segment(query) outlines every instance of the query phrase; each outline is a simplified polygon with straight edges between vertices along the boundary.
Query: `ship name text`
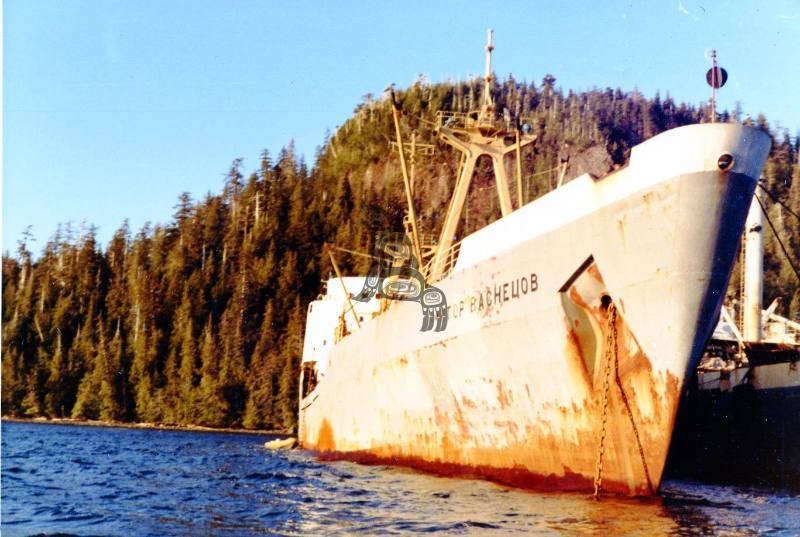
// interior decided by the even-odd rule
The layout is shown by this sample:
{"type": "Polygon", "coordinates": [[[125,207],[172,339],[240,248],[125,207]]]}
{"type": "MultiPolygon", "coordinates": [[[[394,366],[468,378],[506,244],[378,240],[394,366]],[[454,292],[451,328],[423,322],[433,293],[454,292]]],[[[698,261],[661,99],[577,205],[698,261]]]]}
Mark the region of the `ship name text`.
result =
{"type": "Polygon", "coordinates": [[[525,296],[538,290],[538,275],[532,272],[528,275],[509,281],[494,284],[476,292],[455,303],[447,305],[450,318],[458,318],[467,310],[471,313],[480,312],[486,308],[499,307],[505,303],[525,296]]]}

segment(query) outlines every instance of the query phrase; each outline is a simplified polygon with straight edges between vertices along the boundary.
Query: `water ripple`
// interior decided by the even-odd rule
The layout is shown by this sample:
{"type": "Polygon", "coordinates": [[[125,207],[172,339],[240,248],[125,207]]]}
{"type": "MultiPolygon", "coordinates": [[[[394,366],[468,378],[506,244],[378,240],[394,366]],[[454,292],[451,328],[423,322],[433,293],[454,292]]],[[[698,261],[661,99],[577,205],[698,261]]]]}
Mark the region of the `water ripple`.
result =
{"type": "Polygon", "coordinates": [[[756,535],[787,536],[800,534],[800,496],[769,490],[710,486],[686,482],[668,482],[659,501],[644,501],[608,498],[598,503],[581,494],[535,494],[501,487],[484,481],[454,480],[383,466],[363,466],[346,462],[322,463],[304,451],[274,452],[263,449],[264,436],[102,428],[2,422],[2,532],[4,536],[52,535],[173,536],[202,535],[233,537],[255,535],[393,535],[406,533],[524,535],[722,535],[736,537],[756,535]]]}

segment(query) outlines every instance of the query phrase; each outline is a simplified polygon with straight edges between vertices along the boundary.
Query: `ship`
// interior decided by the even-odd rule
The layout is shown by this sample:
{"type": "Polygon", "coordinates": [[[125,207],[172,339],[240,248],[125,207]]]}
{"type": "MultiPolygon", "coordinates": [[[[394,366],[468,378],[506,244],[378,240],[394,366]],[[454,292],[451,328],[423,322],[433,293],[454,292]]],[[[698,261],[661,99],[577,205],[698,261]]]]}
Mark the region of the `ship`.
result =
{"type": "Polygon", "coordinates": [[[763,196],[767,191],[761,184],[750,206],[742,240],[742,258],[739,297],[722,307],[720,319],[699,363],[695,376],[689,380],[680,406],[673,444],[668,461],[668,474],[680,478],[691,478],[709,482],[800,489],[800,324],[779,314],[781,300],[777,298],[764,310],[763,305],[763,272],[765,216],[763,196]]]}
{"type": "Polygon", "coordinates": [[[770,138],[760,130],[732,123],[704,123],[668,130],[632,148],[627,164],[600,177],[585,173],[528,203],[512,198],[504,158],[516,154],[518,183],[520,149],[537,140],[523,119],[514,121],[495,113],[490,91],[492,40],[490,31],[486,54],[486,84],[480,109],[466,114],[439,112],[436,131],[439,139],[462,153],[460,168],[437,241],[427,247],[417,231],[395,109],[399,156],[409,202],[407,243],[400,241],[395,259],[413,260],[404,273],[390,262],[390,270],[359,277],[342,275],[331,252],[336,275],[328,280],[325,293],[309,304],[300,376],[298,444],[324,458],[407,466],[443,475],[484,478],[506,485],[541,490],[605,492],[633,496],[658,494],[684,383],[696,367],[720,313],[750,201],[770,147],[770,138]],[[478,157],[491,157],[502,217],[456,242],[458,224],[478,157]],[[419,293],[433,287],[438,301],[426,302],[419,293]]]}

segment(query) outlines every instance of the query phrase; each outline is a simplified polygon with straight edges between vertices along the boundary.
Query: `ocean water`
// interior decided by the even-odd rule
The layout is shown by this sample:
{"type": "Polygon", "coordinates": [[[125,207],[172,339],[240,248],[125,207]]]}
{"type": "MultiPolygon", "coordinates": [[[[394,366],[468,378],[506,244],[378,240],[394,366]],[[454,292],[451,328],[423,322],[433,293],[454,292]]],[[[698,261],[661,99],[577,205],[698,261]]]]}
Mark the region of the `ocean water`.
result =
{"type": "Polygon", "coordinates": [[[365,466],[347,462],[319,462],[312,454],[299,450],[272,452],[262,447],[268,436],[2,422],[2,535],[6,537],[34,535],[193,536],[307,535],[385,535],[415,533],[467,535],[657,535],[781,536],[800,535],[800,494],[783,491],[703,485],[673,480],[662,485],[662,498],[648,501],[612,498],[595,501],[587,494],[542,494],[510,489],[489,482],[446,478],[385,466],[365,466]]]}

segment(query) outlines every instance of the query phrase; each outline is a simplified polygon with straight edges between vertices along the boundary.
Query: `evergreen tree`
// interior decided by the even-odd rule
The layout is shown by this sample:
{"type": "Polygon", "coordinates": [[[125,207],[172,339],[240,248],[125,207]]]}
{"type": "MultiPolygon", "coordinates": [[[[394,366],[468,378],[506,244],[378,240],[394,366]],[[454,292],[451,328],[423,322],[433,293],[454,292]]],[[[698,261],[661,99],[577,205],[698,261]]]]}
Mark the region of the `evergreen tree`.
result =
{"type": "MultiPolygon", "coordinates": [[[[224,174],[223,190],[194,202],[188,193],[180,194],[171,222],[158,226],[147,223],[133,235],[126,220],[104,250],[98,245],[94,227],[61,225],[34,260],[32,233],[25,231],[14,253],[2,255],[2,409],[4,414],[230,426],[291,428],[296,426],[298,377],[306,308],[333,269],[321,246],[326,243],[369,252],[376,231],[402,229],[406,202],[397,157],[386,147],[394,131],[389,102],[366,96],[351,118],[327,136],[310,169],[290,143],[273,159],[266,149],[245,182],[243,159],[235,159],[224,174]]],[[[538,138],[523,154],[523,190],[527,202],[553,189],[566,146],[573,155],[592,147],[605,150],[617,165],[626,162],[634,145],[667,129],[707,120],[707,109],[673,101],[668,93],[647,100],[641,93],[608,88],[564,93],[550,74],[540,84],[519,82],[509,77],[492,85],[497,111],[523,116],[538,138]]],[[[800,188],[799,139],[772,127],[761,115],[752,123],[773,136],[773,146],[765,169],[766,207],[785,248],[798,265],[800,250],[800,188]]],[[[484,81],[476,79],[450,84],[432,84],[420,78],[407,91],[398,91],[404,136],[414,130],[420,143],[433,143],[436,110],[471,111],[480,105],[484,81]]],[[[415,196],[421,234],[438,234],[459,163],[457,152],[440,144],[435,159],[417,159],[415,196]]],[[[765,242],[765,302],[783,296],[782,313],[793,318],[800,313],[800,285],[778,241],[767,227],[765,242]]],[[[499,216],[489,163],[481,162],[468,197],[461,233],[483,226],[499,216]]],[[[343,256],[339,261],[345,274],[365,274],[370,260],[343,256]]],[[[737,290],[738,269],[730,290],[737,290]]],[[[738,105],[731,117],[742,114],[738,105]]]]}

